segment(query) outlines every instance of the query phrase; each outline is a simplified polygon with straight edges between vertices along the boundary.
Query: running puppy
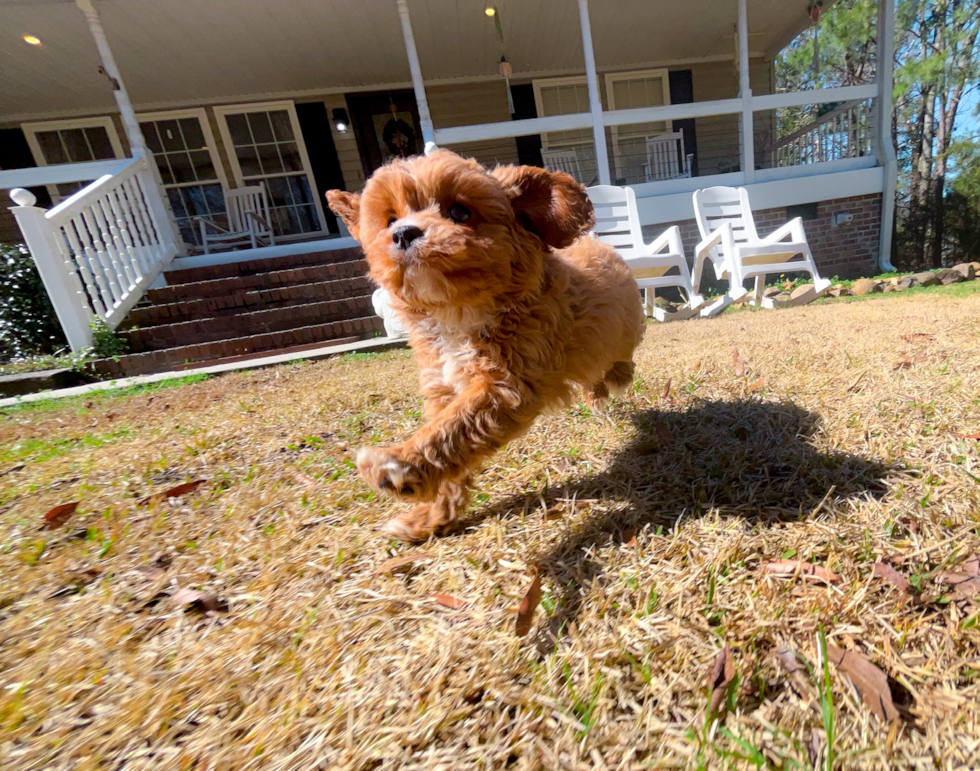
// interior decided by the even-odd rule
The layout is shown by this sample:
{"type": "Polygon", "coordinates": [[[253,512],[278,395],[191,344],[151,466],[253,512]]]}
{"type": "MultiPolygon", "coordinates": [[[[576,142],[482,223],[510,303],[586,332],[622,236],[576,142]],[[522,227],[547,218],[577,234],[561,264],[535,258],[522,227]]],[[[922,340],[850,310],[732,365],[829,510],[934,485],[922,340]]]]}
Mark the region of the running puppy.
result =
{"type": "Polygon", "coordinates": [[[426,422],[409,440],[388,448],[361,448],[356,461],[361,475],[372,487],[418,505],[387,523],[386,531],[405,540],[421,540],[450,526],[466,509],[472,473],[485,458],[526,431],[546,407],[569,403],[577,385],[591,407],[629,386],[633,375],[632,356],[645,328],[640,296],[630,270],[612,248],[585,234],[594,224],[594,212],[583,187],[568,175],[525,166],[506,166],[490,171],[445,149],[432,154],[394,162],[377,170],[360,195],[334,190],[327,194],[329,205],[364,248],[373,281],[389,292],[391,307],[407,328],[419,369],[426,422]]]}

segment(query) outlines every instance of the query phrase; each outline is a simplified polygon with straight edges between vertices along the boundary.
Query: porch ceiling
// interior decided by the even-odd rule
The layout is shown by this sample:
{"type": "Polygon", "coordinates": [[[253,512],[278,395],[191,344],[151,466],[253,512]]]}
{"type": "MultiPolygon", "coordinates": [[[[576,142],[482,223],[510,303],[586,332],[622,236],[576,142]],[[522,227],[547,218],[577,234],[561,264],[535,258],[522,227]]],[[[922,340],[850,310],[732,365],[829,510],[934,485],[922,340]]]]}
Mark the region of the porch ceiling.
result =
{"type": "MultiPolygon", "coordinates": [[[[106,33],[134,104],[140,109],[288,93],[363,90],[386,84],[407,84],[410,80],[395,0],[105,0],[96,0],[106,33]]],[[[99,59],[84,18],[71,0],[0,0],[0,122],[114,109],[114,102],[105,77],[98,74],[99,59]],[[23,35],[40,37],[41,46],[26,45],[23,35]]],[[[733,55],[737,0],[591,0],[591,15],[597,63],[600,70],[674,61],[733,55]]],[[[484,15],[485,0],[407,0],[426,82],[496,75],[499,52],[492,21],[484,15]]],[[[494,0],[502,20],[507,52],[516,77],[584,70],[576,0],[494,0]]],[[[748,0],[751,55],[773,54],[808,23],[803,0],[748,0]]]]}

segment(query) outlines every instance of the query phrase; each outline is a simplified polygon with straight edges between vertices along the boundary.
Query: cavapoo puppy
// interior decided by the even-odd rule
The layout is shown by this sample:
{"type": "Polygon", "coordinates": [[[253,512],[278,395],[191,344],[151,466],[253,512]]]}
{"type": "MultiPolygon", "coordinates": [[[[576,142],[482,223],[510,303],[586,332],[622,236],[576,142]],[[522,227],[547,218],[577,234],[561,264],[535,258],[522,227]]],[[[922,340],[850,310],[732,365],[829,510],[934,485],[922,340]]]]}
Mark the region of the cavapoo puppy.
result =
{"type": "Polygon", "coordinates": [[[371,486],[418,505],[387,523],[386,531],[405,540],[421,540],[450,526],[466,509],[472,473],[485,458],[528,429],[546,407],[570,403],[577,385],[591,407],[602,403],[612,391],[624,391],[634,376],[632,357],[645,329],[640,294],[628,267],[612,248],[585,233],[594,225],[594,212],[583,187],[568,175],[525,166],[504,166],[490,171],[445,149],[430,155],[395,161],[377,170],[360,195],[334,190],[327,193],[330,208],[343,219],[353,237],[363,245],[373,281],[390,293],[390,307],[406,328],[419,368],[426,423],[407,441],[389,448],[361,448],[357,458],[358,471],[371,486]]]}

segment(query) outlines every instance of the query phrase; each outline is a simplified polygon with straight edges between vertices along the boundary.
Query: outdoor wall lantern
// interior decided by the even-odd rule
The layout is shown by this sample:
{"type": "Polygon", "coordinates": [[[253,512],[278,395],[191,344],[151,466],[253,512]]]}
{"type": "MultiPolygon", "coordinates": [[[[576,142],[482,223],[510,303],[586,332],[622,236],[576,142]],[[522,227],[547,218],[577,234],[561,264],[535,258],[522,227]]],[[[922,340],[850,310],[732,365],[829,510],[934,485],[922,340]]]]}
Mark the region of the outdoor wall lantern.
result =
{"type": "Polygon", "coordinates": [[[348,132],[350,123],[348,114],[346,108],[337,108],[333,110],[332,115],[335,129],[339,133],[343,134],[348,132]]]}

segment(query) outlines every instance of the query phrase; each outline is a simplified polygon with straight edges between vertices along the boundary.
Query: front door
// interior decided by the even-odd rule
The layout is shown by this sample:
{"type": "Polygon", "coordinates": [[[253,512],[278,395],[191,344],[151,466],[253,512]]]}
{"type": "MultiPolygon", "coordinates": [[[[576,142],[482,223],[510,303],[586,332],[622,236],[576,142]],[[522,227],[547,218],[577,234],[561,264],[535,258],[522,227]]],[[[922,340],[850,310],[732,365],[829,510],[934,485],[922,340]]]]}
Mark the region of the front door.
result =
{"type": "Polygon", "coordinates": [[[421,154],[423,146],[416,103],[412,90],[358,94],[349,94],[345,96],[360,151],[365,177],[369,177],[376,169],[392,159],[421,154]]]}

